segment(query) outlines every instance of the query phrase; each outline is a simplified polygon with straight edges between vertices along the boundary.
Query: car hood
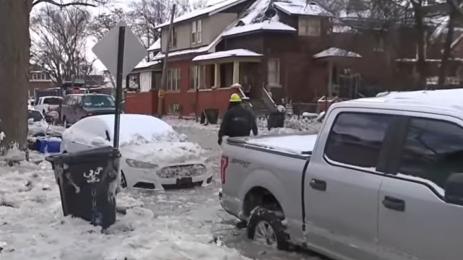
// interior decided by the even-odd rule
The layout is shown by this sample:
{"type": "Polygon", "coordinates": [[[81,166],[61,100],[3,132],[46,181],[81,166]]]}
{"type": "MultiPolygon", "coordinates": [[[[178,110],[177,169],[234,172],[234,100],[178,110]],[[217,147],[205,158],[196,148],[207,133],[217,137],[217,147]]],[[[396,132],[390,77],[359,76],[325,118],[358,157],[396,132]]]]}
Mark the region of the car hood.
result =
{"type": "Polygon", "coordinates": [[[135,144],[125,145],[120,148],[122,156],[127,159],[132,159],[157,164],[161,166],[189,163],[200,163],[201,161],[202,148],[198,144],[187,142],[173,142],[162,141],[143,144],[135,144]]]}

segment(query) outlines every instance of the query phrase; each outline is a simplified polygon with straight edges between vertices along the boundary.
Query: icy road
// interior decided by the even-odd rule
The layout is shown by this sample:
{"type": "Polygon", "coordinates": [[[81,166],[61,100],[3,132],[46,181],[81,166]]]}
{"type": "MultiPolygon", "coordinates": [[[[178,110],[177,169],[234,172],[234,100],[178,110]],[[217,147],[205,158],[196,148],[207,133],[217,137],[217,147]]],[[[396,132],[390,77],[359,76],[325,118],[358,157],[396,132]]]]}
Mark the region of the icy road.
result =
{"type": "Polygon", "coordinates": [[[179,132],[186,134],[189,140],[200,144],[205,149],[204,156],[208,158],[209,169],[214,172],[214,182],[209,186],[183,190],[173,190],[164,192],[132,190],[124,191],[118,195],[118,206],[127,208],[127,214],[118,214],[117,223],[102,233],[100,228],[94,227],[79,219],[62,216],[59,193],[50,165],[46,161],[38,165],[31,163],[23,162],[19,165],[9,167],[0,161],[0,259],[62,259],[66,260],[85,259],[115,259],[119,260],[130,259],[160,259],[165,260],[202,259],[218,260],[259,259],[306,259],[315,260],[323,259],[306,251],[292,252],[282,252],[257,245],[246,238],[246,232],[235,228],[236,220],[221,209],[218,200],[218,191],[221,185],[218,179],[220,148],[216,143],[217,127],[201,127],[197,125],[180,123],[175,127],[179,132]]]}

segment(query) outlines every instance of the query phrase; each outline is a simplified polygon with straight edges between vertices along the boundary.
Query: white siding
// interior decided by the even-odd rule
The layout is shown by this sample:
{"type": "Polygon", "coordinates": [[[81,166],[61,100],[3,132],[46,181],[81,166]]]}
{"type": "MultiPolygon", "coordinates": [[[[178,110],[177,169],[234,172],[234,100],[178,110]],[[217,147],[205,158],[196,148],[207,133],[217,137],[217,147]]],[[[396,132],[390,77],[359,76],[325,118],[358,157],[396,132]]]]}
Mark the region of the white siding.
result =
{"type": "Polygon", "coordinates": [[[140,75],[140,92],[147,92],[151,90],[151,86],[152,78],[151,80],[152,75],[151,71],[147,72],[141,72],[140,75]]]}

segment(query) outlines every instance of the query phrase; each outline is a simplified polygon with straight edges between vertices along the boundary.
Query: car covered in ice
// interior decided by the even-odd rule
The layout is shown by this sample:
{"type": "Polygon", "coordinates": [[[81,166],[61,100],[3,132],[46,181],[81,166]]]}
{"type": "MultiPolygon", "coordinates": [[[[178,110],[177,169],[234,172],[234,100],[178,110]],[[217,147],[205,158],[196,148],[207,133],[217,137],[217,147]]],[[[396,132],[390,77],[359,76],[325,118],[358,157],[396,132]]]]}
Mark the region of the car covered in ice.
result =
{"type": "MultiPolygon", "coordinates": [[[[121,174],[121,186],[126,187],[161,189],[200,185],[208,185],[212,180],[212,174],[208,171],[202,156],[202,148],[197,144],[185,141],[184,137],[176,132],[170,125],[155,117],[145,115],[121,114],[120,129],[121,174]]],[[[63,133],[63,140],[61,149],[63,153],[71,153],[104,146],[108,146],[112,144],[114,133],[114,115],[99,115],[85,118],[77,122],[63,133]]]]}

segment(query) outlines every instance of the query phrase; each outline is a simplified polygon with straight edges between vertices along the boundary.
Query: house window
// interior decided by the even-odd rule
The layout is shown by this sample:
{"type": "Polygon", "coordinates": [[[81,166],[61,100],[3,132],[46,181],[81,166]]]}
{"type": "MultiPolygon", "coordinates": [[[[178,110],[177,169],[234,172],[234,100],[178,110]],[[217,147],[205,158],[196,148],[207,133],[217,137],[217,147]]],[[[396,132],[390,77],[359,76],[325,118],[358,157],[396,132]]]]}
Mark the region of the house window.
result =
{"type": "Polygon", "coordinates": [[[205,66],[197,65],[196,65],[192,67],[192,81],[191,88],[196,89],[205,88],[205,66]]]}
{"type": "Polygon", "coordinates": [[[299,17],[299,35],[302,36],[320,36],[321,34],[321,20],[319,19],[307,17],[299,17]]]}
{"type": "Polygon", "coordinates": [[[176,48],[177,46],[177,33],[175,27],[173,27],[172,30],[172,32],[170,40],[170,47],[172,48],[176,48]]]}
{"type": "Polygon", "coordinates": [[[269,86],[280,86],[280,64],[279,59],[274,58],[268,60],[268,82],[269,86]]]}
{"type": "Polygon", "coordinates": [[[173,69],[169,69],[167,73],[167,90],[170,91],[178,91],[180,88],[180,80],[181,76],[180,69],[178,68],[171,68],[173,69]]]}
{"type": "Polygon", "coordinates": [[[193,21],[192,26],[192,43],[201,43],[202,41],[202,20],[197,20],[199,21],[193,21]]]}

